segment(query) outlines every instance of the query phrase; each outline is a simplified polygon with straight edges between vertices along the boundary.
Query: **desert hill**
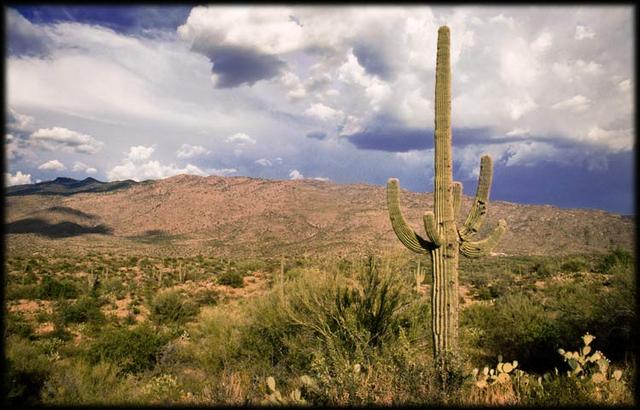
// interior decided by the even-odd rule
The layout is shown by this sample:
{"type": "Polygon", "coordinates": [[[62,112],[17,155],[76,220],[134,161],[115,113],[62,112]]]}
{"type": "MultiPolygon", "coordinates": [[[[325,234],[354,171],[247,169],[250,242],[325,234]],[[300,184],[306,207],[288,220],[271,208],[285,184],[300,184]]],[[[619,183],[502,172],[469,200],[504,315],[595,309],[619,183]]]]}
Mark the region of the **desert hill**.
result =
{"type": "MultiPolygon", "coordinates": [[[[316,180],[267,180],[244,177],[229,177],[180,175],[166,179],[136,183],[126,180],[124,184],[110,183],[110,188],[97,191],[46,193],[16,191],[5,197],[7,242],[9,252],[28,252],[58,250],[73,252],[104,251],[127,253],[152,252],[184,254],[286,255],[308,253],[337,254],[392,251],[403,249],[392,230],[387,213],[384,187],[361,184],[344,185],[316,180]]],[[[548,255],[604,251],[617,246],[632,249],[634,245],[635,223],[633,218],[597,210],[562,209],[551,206],[525,205],[491,200],[487,218],[479,237],[495,226],[498,219],[506,219],[509,229],[494,252],[509,255],[548,255]]],[[[402,191],[401,202],[407,219],[418,233],[423,232],[421,214],[433,206],[433,194],[402,191]]],[[[464,196],[459,223],[463,223],[474,197],[464,196]]],[[[106,183],[84,180],[94,188],[106,183]]],[[[75,190],[74,180],[64,182],[75,190]]]]}

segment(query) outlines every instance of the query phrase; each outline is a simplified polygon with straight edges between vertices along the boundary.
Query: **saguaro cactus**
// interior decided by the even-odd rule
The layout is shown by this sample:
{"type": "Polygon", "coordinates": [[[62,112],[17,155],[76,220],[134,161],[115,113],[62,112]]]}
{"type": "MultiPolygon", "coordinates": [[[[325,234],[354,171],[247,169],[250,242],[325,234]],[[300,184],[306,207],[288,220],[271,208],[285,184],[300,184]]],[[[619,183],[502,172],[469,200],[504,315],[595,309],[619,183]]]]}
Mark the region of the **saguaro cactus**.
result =
{"type": "Polygon", "coordinates": [[[450,48],[450,32],[448,27],[442,26],[438,31],[435,96],[435,173],[434,212],[425,212],[423,216],[426,237],[419,236],[406,222],[399,207],[399,181],[394,178],[389,179],[387,186],[387,198],[389,213],[394,232],[405,246],[416,253],[430,254],[433,268],[433,285],[431,289],[432,307],[432,325],[436,363],[447,369],[448,357],[458,349],[458,253],[471,258],[479,257],[489,253],[506,229],[506,222],[502,220],[489,236],[482,240],[473,240],[481,226],[487,211],[487,205],[492,177],[492,161],[488,155],[481,158],[480,173],[475,200],[466,221],[462,227],[456,227],[456,221],[461,202],[462,184],[454,181],[452,176],[451,89],[450,48]]]}

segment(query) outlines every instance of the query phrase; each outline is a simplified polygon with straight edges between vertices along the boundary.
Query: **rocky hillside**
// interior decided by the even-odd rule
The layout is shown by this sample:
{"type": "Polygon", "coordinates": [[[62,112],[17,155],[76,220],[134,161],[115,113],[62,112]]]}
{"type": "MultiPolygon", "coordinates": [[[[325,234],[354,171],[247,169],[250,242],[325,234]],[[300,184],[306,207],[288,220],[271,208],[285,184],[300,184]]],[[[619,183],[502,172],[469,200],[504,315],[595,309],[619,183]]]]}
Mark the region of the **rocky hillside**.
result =
{"type": "MultiPolygon", "coordinates": [[[[203,177],[182,175],[161,180],[135,184],[103,192],[83,192],[66,195],[36,194],[6,196],[6,230],[10,253],[51,249],[76,251],[152,252],[263,255],[302,253],[341,254],[402,250],[402,246],[395,237],[388,219],[384,187],[363,184],[345,185],[313,180],[279,181],[239,177],[203,177]]],[[[502,218],[508,222],[508,230],[494,252],[511,255],[601,252],[616,246],[633,249],[635,222],[632,218],[596,210],[566,209],[492,201],[481,237],[502,218]]],[[[432,194],[403,191],[401,198],[406,217],[418,232],[423,231],[421,214],[432,207],[432,194]]],[[[473,197],[463,197],[460,220],[461,224],[472,204],[473,197]]]]}

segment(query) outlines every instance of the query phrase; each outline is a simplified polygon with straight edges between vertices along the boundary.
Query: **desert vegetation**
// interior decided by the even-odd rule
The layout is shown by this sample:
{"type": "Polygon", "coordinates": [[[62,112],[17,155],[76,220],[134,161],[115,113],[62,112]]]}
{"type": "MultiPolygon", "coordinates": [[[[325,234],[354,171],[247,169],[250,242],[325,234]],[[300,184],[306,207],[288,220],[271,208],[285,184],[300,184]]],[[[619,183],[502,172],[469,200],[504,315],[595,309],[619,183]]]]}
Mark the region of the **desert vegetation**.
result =
{"type": "Polygon", "coordinates": [[[460,261],[460,356],[458,365],[449,372],[446,390],[442,389],[434,369],[430,298],[432,276],[428,273],[417,288],[416,275],[418,264],[429,273],[432,264],[427,256],[403,253],[364,258],[229,259],[206,256],[166,258],[128,257],[112,254],[8,256],[5,262],[7,390],[9,403],[54,404],[312,404],[316,405],[415,404],[485,405],[490,404],[549,405],[631,404],[633,399],[635,318],[634,258],[627,250],[615,249],[605,254],[572,255],[561,257],[492,257],[460,261]],[[236,275],[243,279],[240,285],[225,278],[236,275]]]}

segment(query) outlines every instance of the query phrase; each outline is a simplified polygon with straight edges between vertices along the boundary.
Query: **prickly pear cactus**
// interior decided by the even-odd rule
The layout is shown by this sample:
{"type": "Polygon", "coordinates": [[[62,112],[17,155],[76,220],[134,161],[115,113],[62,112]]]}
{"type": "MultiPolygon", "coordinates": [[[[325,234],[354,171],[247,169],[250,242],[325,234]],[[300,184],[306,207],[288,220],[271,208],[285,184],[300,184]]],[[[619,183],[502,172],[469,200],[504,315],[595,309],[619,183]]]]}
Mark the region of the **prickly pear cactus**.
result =
{"type": "Polygon", "coordinates": [[[387,183],[387,198],[389,213],[393,229],[400,241],[409,249],[419,254],[430,254],[433,268],[432,305],[432,326],[434,341],[434,353],[438,363],[445,369],[448,355],[457,351],[458,327],[458,254],[473,258],[488,254],[497,243],[506,229],[506,223],[503,219],[487,238],[480,240],[474,240],[486,214],[492,177],[492,161],[488,155],[481,158],[480,175],[475,200],[464,225],[460,227],[455,226],[460,207],[462,188],[461,183],[453,181],[452,175],[450,33],[448,26],[442,26],[438,31],[435,97],[435,171],[434,212],[424,212],[423,220],[426,236],[420,236],[408,225],[402,215],[399,205],[399,181],[393,177],[387,183]]]}

